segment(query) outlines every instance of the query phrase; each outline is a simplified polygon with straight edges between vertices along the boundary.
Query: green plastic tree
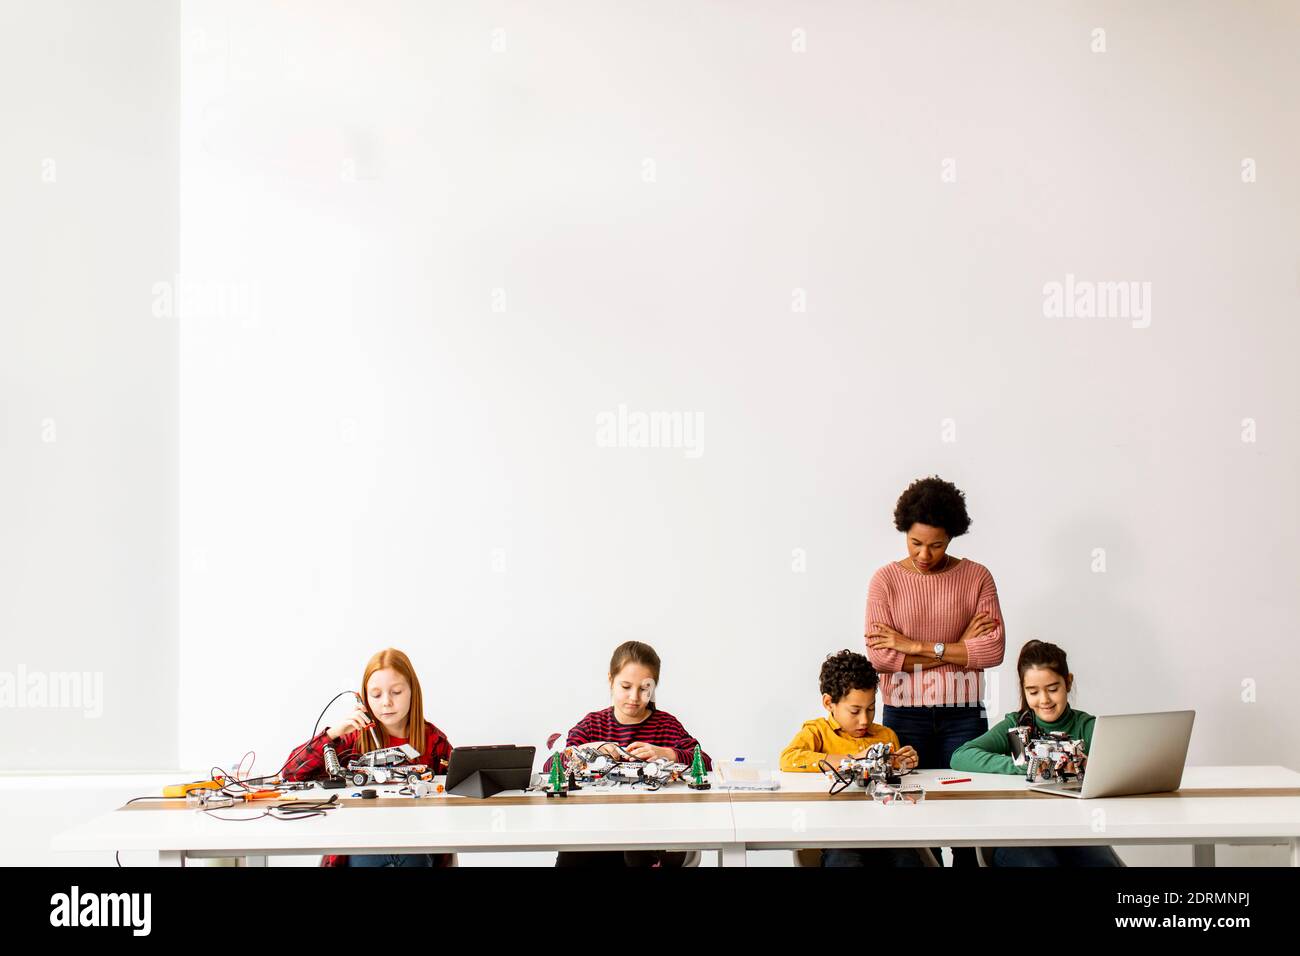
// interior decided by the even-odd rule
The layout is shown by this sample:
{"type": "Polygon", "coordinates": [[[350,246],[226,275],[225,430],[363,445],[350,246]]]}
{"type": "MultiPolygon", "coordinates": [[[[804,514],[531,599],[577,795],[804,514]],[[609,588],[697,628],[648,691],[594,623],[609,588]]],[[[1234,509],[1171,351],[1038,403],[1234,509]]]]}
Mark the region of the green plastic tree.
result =
{"type": "Polygon", "coordinates": [[[697,785],[704,783],[706,772],[703,764],[702,753],[699,743],[697,743],[694,748],[691,766],[689,772],[694,778],[697,785]]]}
{"type": "Polygon", "coordinates": [[[550,788],[553,793],[560,793],[563,789],[563,757],[561,752],[557,751],[553,753],[550,774],[550,788]]]}

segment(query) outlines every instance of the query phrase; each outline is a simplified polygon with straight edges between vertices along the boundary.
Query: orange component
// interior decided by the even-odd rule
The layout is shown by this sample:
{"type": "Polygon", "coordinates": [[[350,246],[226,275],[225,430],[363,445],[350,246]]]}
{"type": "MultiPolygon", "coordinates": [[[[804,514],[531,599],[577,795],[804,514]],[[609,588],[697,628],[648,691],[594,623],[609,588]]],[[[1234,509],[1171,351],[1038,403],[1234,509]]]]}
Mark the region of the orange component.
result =
{"type": "Polygon", "coordinates": [[[163,788],[163,797],[185,797],[191,790],[206,789],[220,789],[222,784],[215,780],[207,780],[175,785],[170,785],[163,788]]]}

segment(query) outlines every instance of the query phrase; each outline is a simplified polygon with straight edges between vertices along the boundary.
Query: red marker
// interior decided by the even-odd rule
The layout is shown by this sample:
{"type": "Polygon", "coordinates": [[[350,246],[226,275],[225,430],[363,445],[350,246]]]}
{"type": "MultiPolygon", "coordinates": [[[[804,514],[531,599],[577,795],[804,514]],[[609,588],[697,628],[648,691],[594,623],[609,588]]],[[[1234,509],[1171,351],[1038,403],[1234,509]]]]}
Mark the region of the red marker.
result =
{"type": "Polygon", "coordinates": [[[941,779],[940,784],[947,784],[968,782],[972,782],[972,778],[949,778],[945,779],[941,779]]]}

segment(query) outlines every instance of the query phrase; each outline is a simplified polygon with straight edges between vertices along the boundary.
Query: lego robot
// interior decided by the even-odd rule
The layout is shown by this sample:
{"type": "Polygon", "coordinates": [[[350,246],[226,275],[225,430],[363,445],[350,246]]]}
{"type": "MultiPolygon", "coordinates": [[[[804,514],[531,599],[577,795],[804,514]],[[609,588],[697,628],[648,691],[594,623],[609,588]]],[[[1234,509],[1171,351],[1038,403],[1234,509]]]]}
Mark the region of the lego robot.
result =
{"type": "Polygon", "coordinates": [[[908,770],[898,771],[893,764],[893,744],[882,742],[871,744],[862,758],[844,757],[837,768],[823,759],[820,767],[831,779],[830,794],[837,794],[854,785],[873,791],[878,786],[896,788],[901,785],[901,778],[908,770]]]}
{"type": "Polygon", "coordinates": [[[432,780],[434,775],[428,766],[417,762],[420,754],[409,743],[398,746],[371,751],[349,761],[346,770],[346,779],[355,786],[364,786],[371,784],[405,783],[413,786],[419,782],[432,780]]]}
{"type": "Polygon", "coordinates": [[[1026,770],[1026,780],[1030,782],[1048,782],[1058,779],[1077,778],[1080,782],[1084,779],[1087,756],[1084,749],[1084,741],[1060,732],[1043,732],[1032,726],[1027,724],[1011,728],[1008,732],[1010,739],[1013,761],[1017,767],[1023,766],[1026,770]]]}

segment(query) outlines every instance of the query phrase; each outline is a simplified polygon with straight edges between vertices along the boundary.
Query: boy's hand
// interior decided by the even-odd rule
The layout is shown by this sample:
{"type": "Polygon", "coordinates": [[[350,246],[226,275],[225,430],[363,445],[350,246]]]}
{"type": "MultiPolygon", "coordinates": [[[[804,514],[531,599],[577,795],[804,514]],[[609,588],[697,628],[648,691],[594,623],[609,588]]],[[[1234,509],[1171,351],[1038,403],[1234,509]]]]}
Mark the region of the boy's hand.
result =
{"type": "Polygon", "coordinates": [[[919,756],[912,746],[907,746],[901,748],[891,755],[891,763],[895,770],[914,769],[919,763],[919,756]]]}

